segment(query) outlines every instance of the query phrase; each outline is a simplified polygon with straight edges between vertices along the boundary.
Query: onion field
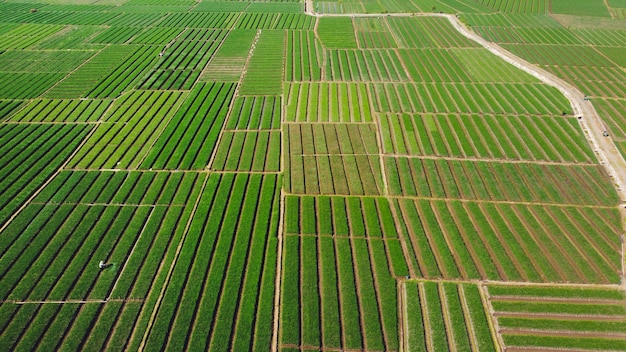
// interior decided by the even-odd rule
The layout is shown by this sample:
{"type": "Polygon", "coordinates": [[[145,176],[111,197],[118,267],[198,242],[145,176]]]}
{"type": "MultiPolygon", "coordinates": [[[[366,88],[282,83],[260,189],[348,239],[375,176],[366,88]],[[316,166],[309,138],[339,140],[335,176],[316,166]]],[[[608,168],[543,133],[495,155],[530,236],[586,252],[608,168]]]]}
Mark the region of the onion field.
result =
{"type": "Polygon", "coordinates": [[[93,2],[0,0],[0,351],[429,351],[485,352],[558,351],[626,351],[623,199],[585,116],[555,87],[493,55],[490,46],[496,45],[581,89],[604,120],[600,124],[626,156],[626,35],[622,0],[350,0],[334,1],[274,0],[108,0],[93,2]],[[490,42],[484,45],[457,31],[454,21],[490,42]]]}

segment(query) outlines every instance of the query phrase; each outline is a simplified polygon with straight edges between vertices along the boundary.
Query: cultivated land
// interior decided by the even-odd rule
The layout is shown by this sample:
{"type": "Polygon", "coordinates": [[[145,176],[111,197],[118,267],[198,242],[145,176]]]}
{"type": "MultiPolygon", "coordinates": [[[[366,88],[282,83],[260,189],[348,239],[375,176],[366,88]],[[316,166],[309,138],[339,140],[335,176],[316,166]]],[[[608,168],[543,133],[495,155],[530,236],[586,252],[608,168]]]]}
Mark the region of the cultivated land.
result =
{"type": "Polygon", "coordinates": [[[82,2],[14,0],[0,4],[0,351],[52,350],[371,351],[626,351],[626,311],[623,234],[626,193],[626,99],[626,3],[618,0],[410,0],[278,1],[110,0],[82,2]]]}

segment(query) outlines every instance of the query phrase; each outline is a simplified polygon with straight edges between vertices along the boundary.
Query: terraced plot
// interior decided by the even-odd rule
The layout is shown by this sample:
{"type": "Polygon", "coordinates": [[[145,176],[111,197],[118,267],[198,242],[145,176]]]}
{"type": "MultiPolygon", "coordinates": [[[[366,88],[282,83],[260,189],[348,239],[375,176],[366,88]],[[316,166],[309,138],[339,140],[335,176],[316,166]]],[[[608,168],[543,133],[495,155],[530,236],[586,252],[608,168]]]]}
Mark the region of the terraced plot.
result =
{"type": "Polygon", "coordinates": [[[594,288],[511,286],[488,286],[489,304],[494,310],[498,332],[507,350],[517,351],[526,348],[588,348],[596,350],[626,350],[624,333],[626,325],[626,313],[623,294],[619,290],[594,288]]]}

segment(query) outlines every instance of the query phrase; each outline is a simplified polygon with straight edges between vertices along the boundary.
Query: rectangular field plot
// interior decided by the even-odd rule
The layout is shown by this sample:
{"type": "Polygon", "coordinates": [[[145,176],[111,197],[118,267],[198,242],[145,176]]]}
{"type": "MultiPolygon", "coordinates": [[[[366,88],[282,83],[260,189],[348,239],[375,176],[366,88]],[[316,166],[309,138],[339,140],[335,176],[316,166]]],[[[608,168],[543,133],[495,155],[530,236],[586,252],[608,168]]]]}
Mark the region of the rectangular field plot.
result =
{"type": "Polygon", "coordinates": [[[153,68],[146,76],[139,85],[139,89],[180,89],[187,90],[191,88],[223,40],[228,31],[217,30],[189,29],[180,35],[180,37],[163,51],[159,60],[153,68]]]}
{"type": "Polygon", "coordinates": [[[487,314],[483,306],[479,289],[476,285],[447,283],[423,282],[405,281],[402,286],[403,290],[403,303],[406,314],[407,329],[405,336],[407,350],[414,351],[449,351],[453,350],[466,351],[479,351],[496,352],[496,347],[491,333],[487,314]]]}
{"type": "Polygon", "coordinates": [[[453,278],[543,282],[562,282],[615,284],[619,282],[621,266],[619,217],[615,208],[603,208],[524,205],[446,201],[435,201],[400,199],[394,204],[403,221],[405,241],[409,244],[411,271],[424,278],[453,278]]]}
{"type": "Polygon", "coordinates": [[[234,98],[233,107],[229,114],[224,130],[276,130],[280,129],[281,119],[281,96],[245,96],[234,98]]]}
{"type": "Polygon", "coordinates": [[[276,264],[280,178],[276,175],[240,175],[227,174],[210,176],[182,244],[180,254],[172,268],[171,278],[164,290],[163,303],[155,310],[154,321],[146,332],[145,345],[146,350],[204,350],[217,351],[228,350],[243,351],[254,350],[265,351],[270,350],[272,333],[276,264]]]}
{"type": "Polygon", "coordinates": [[[379,151],[376,136],[376,126],[372,124],[327,123],[311,124],[290,123],[285,125],[285,138],[286,150],[293,156],[348,155],[378,155],[379,151]]]}
{"type": "Polygon", "coordinates": [[[21,24],[20,26],[12,27],[6,32],[0,34],[0,50],[17,49],[21,50],[37,44],[48,37],[49,37],[62,30],[64,27],[59,25],[45,24],[21,24]]]}
{"type": "Polygon", "coordinates": [[[405,112],[454,113],[517,114],[548,115],[564,115],[571,114],[572,109],[567,99],[556,88],[541,84],[507,83],[374,83],[370,85],[373,108],[376,112],[392,112],[396,113],[405,112]]]}
{"type": "Polygon", "coordinates": [[[17,209],[63,165],[92,128],[86,125],[73,125],[51,124],[46,125],[14,124],[2,124],[0,128],[0,195],[0,226],[4,223],[17,209]]]}
{"type": "Polygon", "coordinates": [[[593,47],[589,46],[553,45],[545,46],[547,45],[504,44],[503,47],[514,54],[534,63],[542,65],[561,65],[578,66],[601,67],[614,67],[617,65],[604,56],[599,54],[593,47]]]}
{"type": "Polygon", "coordinates": [[[242,171],[265,172],[280,172],[280,166],[281,150],[280,131],[224,131],[217,147],[216,153],[210,168],[211,170],[220,171],[242,171]]]}
{"type": "Polygon", "coordinates": [[[455,30],[449,21],[445,18],[423,17],[395,17],[393,18],[388,18],[387,21],[397,40],[400,48],[452,48],[477,47],[480,45],[465,37],[455,30]]]}
{"type": "Polygon", "coordinates": [[[0,55],[0,72],[7,73],[68,73],[73,70],[94,55],[95,51],[84,51],[74,50],[70,51],[64,50],[39,50],[35,51],[15,50],[9,50],[0,55]]]}
{"type": "Polygon", "coordinates": [[[208,29],[206,28],[215,29],[231,29],[238,17],[238,13],[227,13],[223,12],[211,13],[200,13],[188,12],[186,13],[172,13],[167,15],[166,18],[161,21],[156,25],[159,27],[178,27],[189,28],[208,29]]]}
{"type": "Polygon", "coordinates": [[[458,61],[470,76],[472,82],[486,82],[484,83],[497,82],[526,83],[539,83],[540,81],[533,76],[515,67],[488,51],[483,49],[454,49],[449,51],[455,55],[458,61]]]}
{"type": "MultiPolygon", "coordinates": [[[[120,276],[136,271],[143,266],[147,248],[158,239],[164,245],[158,231],[169,212],[167,207],[94,206],[62,204],[58,205],[29,205],[2,234],[1,250],[3,264],[3,284],[0,294],[3,300],[15,301],[103,300],[110,297],[113,291],[120,291],[124,285],[128,291],[117,297],[126,298],[134,284],[144,283],[143,294],[135,297],[144,298],[152,280],[141,276],[138,280],[135,276],[120,280],[120,276]],[[136,260],[134,256],[140,256],[137,267],[126,267],[127,260],[136,260]],[[100,260],[113,264],[106,270],[102,270],[97,266],[100,260]]],[[[152,257],[146,266],[151,265],[153,270],[162,258],[152,257]]],[[[179,208],[175,213],[179,216],[183,209],[179,208]]],[[[169,216],[168,221],[176,220],[169,216]]],[[[167,224],[166,229],[174,224],[167,224]]]]}
{"type": "Polygon", "coordinates": [[[117,97],[138,81],[158,57],[159,47],[143,45],[109,45],[97,54],[90,60],[69,75],[46,93],[46,98],[96,98],[117,97]]]}
{"type": "Polygon", "coordinates": [[[285,190],[290,193],[301,194],[354,195],[381,195],[384,186],[380,166],[380,157],[370,155],[339,155],[307,156],[295,155],[286,160],[285,171],[285,190]]]}
{"type": "Polygon", "coordinates": [[[68,165],[69,168],[90,169],[107,168],[105,169],[137,168],[152,145],[168,122],[167,115],[175,112],[182,101],[182,92],[157,92],[135,91],[116,101],[107,115],[105,123],[101,123],[68,165]]]}
{"type": "Polygon", "coordinates": [[[0,337],[0,344],[9,350],[40,350],[48,348],[65,351],[82,349],[98,350],[123,349],[129,341],[141,310],[144,304],[138,301],[128,302],[112,301],[107,303],[98,302],[90,303],[63,303],[23,304],[3,303],[0,309],[0,315],[11,319],[0,337]]]}
{"type": "MultiPolygon", "coordinates": [[[[285,202],[285,234],[320,235],[327,235],[378,238],[396,238],[398,234],[389,201],[385,198],[372,197],[302,196],[287,195],[285,202]]],[[[402,257],[400,247],[394,247],[389,249],[402,257]]]]}
{"type": "Polygon", "coordinates": [[[42,99],[40,100],[34,100],[27,105],[17,113],[12,116],[10,121],[15,122],[94,122],[103,118],[105,112],[111,104],[113,100],[70,100],[68,99],[62,100],[42,99]]]}
{"type": "Polygon", "coordinates": [[[287,31],[287,48],[285,72],[285,81],[317,81],[321,80],[322,71],[321,62],[323,61],[321,44],[315,36],[314,31],[287,31]]]}
{"type": "Polygon", "coordinates": [[[31,99],[39,97],[47,91],[66,75],[63,73],[26,73],[4,72],[0,71],[0,99],[31,99]]]}
{"type": "Polygon", "coordinates": [[[450,115],[439,115],[381,114],[379,118],[381,129],[381,139],[384,153],[396,155],[427,155],[459,158],[466,157],[485,159],[520,160],[560,162],[595,163],[596,159],[576,118],[565,118],[546,116],[534,116],[450,115]]]}
{"type": "Polygon", "coordinates": [[[376,18],[354,18],[353,22],[355,28],[358,44],[360,48],[374,49],[383,48],[397,48],[397,44],[386,21],[382,17],[376,18]]]}
{"type": "Polygon", "coordinates": [[[285,48],[286,36],[284,31],[259,31],[257,35],[257,39],[250,52],[250,58],[245,73],[244,71],[239,93],[242,95],[270,95],[281,94],[283,90],[283,86],[285,61],[285,48]]]}
{"type": "Polygon", "coordinates": [[[385,157],[384,162],[389,194],[398,196],[519,202],[531,202],[551,204],[565,204],[613,206],[619,203],[619,197],[605,171],[600,165],[573,165],[518,163],[508,163],[477,161],[453,160],[422,158],[391,158],[385,157]]]}
{"type": "Polygon", "coordinates": [[[402,65],[398,56],[395,51],[378,49],[376,50],[327,50],[326,53],[327,62],[325,74],[325,79],[333,81],[396,82],[409,80],[408,76],[402,65]]]}
{"type": "Polygon", "coordinates": [[[549,13],[549,1],[545,0],[476,0],[480,3],[493,9],[501,12],[510,13],[549,13]]]}
{"type": "MultiPolygon", "coordinates": [[[[573,83],[588,96],[594,97],[615,98],[621,98],[626,96],[626,73],[622,68],[618,68],[574,66],[544,66],[545,69],[564,79],[573,83]]],[[[594,106],[600,101],[593,101],[594,106]]]]}
{"type": "Polygon", "coordinates": [[[294,83],[285,86],[284,94],[286,109],[285,121],[290,122],[373,122],[368,90],[366,84],[348,83],[294,83]]]}
{"type": "Polygon", "coordinates": [[[351,18],[333,17],[320,17],[317,22],[317,34],[325,48],[330,49],[357,49],[357,43],[353,24],[351,18]]]}
{"type": "MultiPolygon", "coordinates": [[[[455,55],[455,51],[446,49],[436,49],[430,48],[428,49],[400,49],[398,52],[409,74],[412,81],[417,82],[472,82],[468,70],[463,66],[459,55],[455,55]]],[[[459,53],[464,53],[469,52],[469,50],[463,50],[459,53]]]]}
{"type": "Polygon", "coordinates": [[[140,167],[144,169],[186,169],[201,170],[206,168],[209,163],[213,150],[216,144],[228,112],[228,108],[231,103],[235,88],[235,84],[207,82],[199,84],[192,90],[176,113],[156,140],[142,161],[140,167]]]}
{"type": "Polygon", "coordinates": [[[256,31],[252,30],[231,30],[211,60],[205,68],[200,77],[200,81],[239,82],[248,58],[250,50],[256,37],[256,31]]]}
{"type": "Polygon", "coordinates": [[[183,206],[196,199],[200,184],[204,183],[205,175],[192,172],[167,172],[105,171],[101,172],[91,171],[62,171],[33,199],[32,204],[87,204],[110,205],[174,205],[183,206]]]}
{"type": "Polygon", "coordinates": [[[289,192],[300,194],[375,195],[381,194],[383,185],[376,136],[375,126],[371,124],[287,124],[288,128],[284,138],[285,149],[290,154],[287,160],[285,185],[289,192]]]}
{"type": "Polygon", "coordinates": [[[283,244],[280,331],[280,343],[285,347],[294,347],[374,351],[399,351],[397,302],[398,298],[397,286],[385,248],[387,241],[376,239],[345,238],[325,236],[286,236],[283,244]]]}
{"type": "Polygon", "coordinates": [[[542,287],[523,285],[525,286],[488,286],[489,302],[494,311],[495,321],[499,329],[498,332],[507,350],[537,349],[558,347],[567,348],[620,351],[626,350],[626,312],[624,295],[618,290],[614,289],[561,287],[553,286],[542,287]]]}

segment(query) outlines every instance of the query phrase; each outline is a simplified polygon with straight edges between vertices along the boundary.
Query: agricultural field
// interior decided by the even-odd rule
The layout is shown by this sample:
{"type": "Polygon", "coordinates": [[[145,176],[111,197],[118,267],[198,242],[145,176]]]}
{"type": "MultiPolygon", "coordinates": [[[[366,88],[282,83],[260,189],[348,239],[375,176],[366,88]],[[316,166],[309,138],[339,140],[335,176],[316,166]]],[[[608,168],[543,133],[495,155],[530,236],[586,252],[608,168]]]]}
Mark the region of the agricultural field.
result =
{"type": "Polygon", "coordinates": [[[7,351],[325,351],[626,351],[623,201],[581,117],[560,90],[513,66],[453,27],[455,18],[478,35],[585,91],[614,140],[626,156],[626,25],[624,0],[340,0],[196,1],[192,0],[0,1],[0,352],[7,351]]]}

